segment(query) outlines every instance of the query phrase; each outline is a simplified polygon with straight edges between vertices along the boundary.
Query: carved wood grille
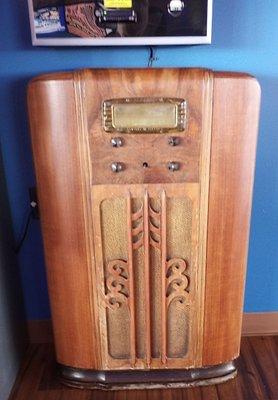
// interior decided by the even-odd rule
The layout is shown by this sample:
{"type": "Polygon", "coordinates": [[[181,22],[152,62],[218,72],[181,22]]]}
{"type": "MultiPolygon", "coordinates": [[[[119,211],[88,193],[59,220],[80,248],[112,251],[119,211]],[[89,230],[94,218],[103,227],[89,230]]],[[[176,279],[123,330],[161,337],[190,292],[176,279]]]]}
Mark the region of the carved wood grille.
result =
{"type": "Polygon", "coordinates": [[[191,246],[193,221],[192,202],[190,198],[176,199],[167,197],[165,190],[161,190],[155,197],[146,190],[141,197],[135,197],[128,191],[124,197],[104,199],[100,202],[100,233],[102,245],[102,285],[101,294],[102,302],[101,327],[106,333],[104,339],[104,352],[107,352],[107,365],[120,367],[128,364],[137,368],[168,365],[171,359],[186,359],[190,350],[190,339],[191,331],[189,322],[192,315],[191,304],[192,268],[191,264],[192,252],[191,246]],[[177,225],[182,225],[180,230],[177,225]]]}

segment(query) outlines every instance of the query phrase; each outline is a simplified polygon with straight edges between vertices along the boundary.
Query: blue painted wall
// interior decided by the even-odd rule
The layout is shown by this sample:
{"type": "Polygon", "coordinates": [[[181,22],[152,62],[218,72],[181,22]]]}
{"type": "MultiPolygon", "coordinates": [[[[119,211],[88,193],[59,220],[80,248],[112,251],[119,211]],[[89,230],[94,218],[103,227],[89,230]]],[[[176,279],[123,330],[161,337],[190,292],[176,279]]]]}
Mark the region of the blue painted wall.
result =
{"type": "MultiPolygon", "coordinates": [[[[236,0],[230,1],[214,0],[213,46],[170,47],[160,47],[157,52],[158,60],[154,65],[160,67],[177,66],[181,67],[198,66],[221,70],[245,71],[253,74],[260,80],[263,95],[254,197],[245,308],[249,312],[278,310],[278,172],[277,154],[278,150],[278,2],[274,0],[265,1],[259,0],[236,0]]],[[[46,72],[88,67],[146,67],[148,59],[148,48],[35,48],[31,46],[26,0],[7,1],[2,11],[0,51],[0,109],[1,115],[0,134],[15,236],[19,236],[28,208],[28,187],[34,185],[34,178],[25,103],[26,85],[31,77],[46,72]]],[[[49,318],[49,311],[39,223],[34,221],[19,258],[27,314],[30,319],[49,318]]],[[[235,264],[235,275],[238,268],[235,264]]]]}

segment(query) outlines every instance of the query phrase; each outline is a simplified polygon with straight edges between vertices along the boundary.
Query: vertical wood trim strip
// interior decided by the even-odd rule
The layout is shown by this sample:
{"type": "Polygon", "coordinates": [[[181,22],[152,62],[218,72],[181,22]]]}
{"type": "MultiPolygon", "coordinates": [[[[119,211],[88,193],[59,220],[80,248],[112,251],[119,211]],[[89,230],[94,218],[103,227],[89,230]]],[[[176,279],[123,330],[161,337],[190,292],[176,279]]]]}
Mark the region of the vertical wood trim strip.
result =
{"type": "Polygon", "coordinates": [[[131,365],[135,367],[136,359],[136,337],[135,314],[135,307],[134,284],[134,279],[133,256],[133,247],[132,224],[132,215],[131,194],[128,190],[127,201],[127,223],[128,231],[127,229],[128,245],[128,263],[129,285],[129,299],[130,321],[130,357],[131,365]]]}
{"type": "MultiPolygon", "coordinates": [[[[100,336],[100,347],[102,358],[102,368],[106,368],[109,364],[108,332],[107,315],[107,308],[105,299],[106,293],[105,265],[104,261],[103,246],[95,246],[94,257],[97,262],[91,267],[95,269],[94,290],[96,308],[98,308],[98,319],[95,323],[101,333],[100,336]]],[[[92,217],[93,215],[92,228],[94,242],[102,244],[102,232],[101,209],[101,203],[103,199],[102,193],[99,193],[97,187],[93,186],[91,191],[92,201],[92,217]]]]}
{"type": "Polygon", "coordinates": [[[161,296],[161,342],[162,340],[161,347],[161,360],[164,365],[167,361],[167,315],[166,292],[166,273],[167,251],[167,244],[166,217],[167,219],[166,210],[166,194],[164,189],[161,195],[161,283],[162,287],[161,296]]]}
{"type": "Polygon", "coordinates": [[[151,327],[150,304],[150,263],[149,240],[149,197],[147,189],[144,195],[144,257],[145,279],[145,310],[146,332],[146,362],[148,367],[150,366],[151,358],[151,327]]]}
{"type": "Polygon", "coordinates": [[[197,366],[201,366],[203,357],[203,343],[204,321],[204,314],[205,304],[204,306],[205,292],[206,266],[207,242],[208,216],[209,190],[210,174],[211,143],[212,129],[212,117],[213,107],[212,103],[213,99],[213,75],[211,71],[207,71],[204,78],[203,99],[203,106],[202,104],[203,116],[200,166],[200,201],[199,205],[200,209],[199,218],[199,256],[198,269],[199,267],[196,289],[197,295],[199,299],[199,303],[197,307],[200,316],[196,336],[196,358],[197,366]]]}
{"type": "Polygon", "coordinates": [[[96,265],[95,261],[94,246],[94,240],[91,228],[93,224],[92,215],[92,203],[91,192],[87,189],[90,187],[92,172],[91,168],[89,145],[89,137],[85,117],[88,111],[84,110],[85,104],[85,77],[82,71],[74,72],[73,87],[74,85],[76,111],[78,128],[78,151],[80,167],[82,178],[81,182],[82,192],[82,203],[84,215],[84,218],[86,249],[87,273],[89,286],[88,290],[89,292],[90,312],[91,327],[94,327],[94,333],[92,330],[92,340],[95,356],[92,365],[96,368],[101,367],[103,362],[100,349],[97,344],[101,336],[98,321],[99,317],[97,307],[94,305],[98,304],[97,297],[96,283],[93,279],[92,270],[94,270],[94,276],[97,276],[95,269],[96,265]],[[99,336],[96,339],[95,335],[99,336]]]}

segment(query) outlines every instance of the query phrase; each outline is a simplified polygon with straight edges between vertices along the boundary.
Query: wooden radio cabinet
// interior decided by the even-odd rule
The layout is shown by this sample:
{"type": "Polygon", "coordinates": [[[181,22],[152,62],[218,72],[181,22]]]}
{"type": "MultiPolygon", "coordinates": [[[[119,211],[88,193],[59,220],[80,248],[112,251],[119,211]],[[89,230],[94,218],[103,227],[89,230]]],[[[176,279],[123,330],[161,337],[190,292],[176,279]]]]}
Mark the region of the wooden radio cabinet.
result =
{"type": "Polygon", "coordinates": [[[62,381],[73,386],[110,389],[127,388],[179,387],[222,382],[236,375],[236,369],[233,361],[239,354],[244,286],[260,97],[259,85],[254,78],[244,74],[215,72],[201,69],[160,69],[112,70],[91,70],[45,75],[35,79],[29,84],[28,98],[31,133],[36,174],[57,360],[62,381]]]}

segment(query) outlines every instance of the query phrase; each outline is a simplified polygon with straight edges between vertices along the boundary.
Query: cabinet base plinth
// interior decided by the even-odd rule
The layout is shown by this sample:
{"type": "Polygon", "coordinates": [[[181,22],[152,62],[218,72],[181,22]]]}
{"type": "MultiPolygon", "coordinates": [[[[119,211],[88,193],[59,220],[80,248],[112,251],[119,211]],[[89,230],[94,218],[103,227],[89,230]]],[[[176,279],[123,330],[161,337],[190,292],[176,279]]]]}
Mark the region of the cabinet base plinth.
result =
{"type": "Polygon", "coordinates": [[[234,362],[232,361],[227,363],[209,367],[190,369],[183,369],[147,370],[134,370],[112,371],[102,371],[81,369],[58,365],[59,369],[59,376],[62,383],[69,386],[86,389],[116,390],[139,389],[184,388],[188,387],[212,385],[225,382],[235,377],[237,372],[234,362]]]}

